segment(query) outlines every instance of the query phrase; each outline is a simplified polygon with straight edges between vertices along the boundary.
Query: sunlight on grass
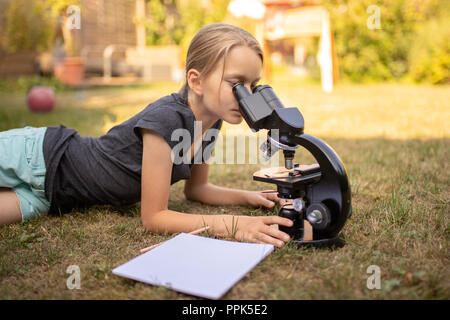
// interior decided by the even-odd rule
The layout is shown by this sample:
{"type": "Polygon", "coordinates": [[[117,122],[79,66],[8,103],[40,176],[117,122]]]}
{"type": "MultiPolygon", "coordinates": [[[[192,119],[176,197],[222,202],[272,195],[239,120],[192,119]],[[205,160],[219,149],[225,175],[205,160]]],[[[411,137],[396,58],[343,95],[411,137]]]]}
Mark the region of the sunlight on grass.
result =
{"type": "MultiPolygon", "coordinates": [[[[324,93],[318,85],[301,85],[297,88],[284,86],[280,83],[274,82],[272,86],[285,107],[298,107],[305,120],[305,133],[320,137],[362,139],[380,137],[388,139],[406,139],[417,138],[422,139],[450,137],[450,130],[448,124],[450,120],[450,90],[446,87],[411,86],[405,85],[338,85],[331,94],[324,93]]],[[[240,125],[224,124],[223,128],[227,134],[252,134],[244,120],[240,125]]]]}
{"type": "MultiPolygon", "coordinates": [[[[354,85],[346,84],[337,85],[331,94],[324,93],[319,84],[306,83],[300,79],[275,77],[271,85],[285,107],[298,107],[305,119],[305,133],[324,138],[366,139],[370,138],[401,139],[429,139],[450,137],[450,130],[448,124],[450,120],[450,90],[445,86],[420,86],[393,84],[354,85]]],[[[84,110],[104,110],[103,119],[98,119],[99,126],[95,130],[103,135],[112,127],[123,122],[137,114],[149,104],[163,96],[179,91],[181,83],[162,82],[139,87],[89,89],[59,94],[55,111],[60,119],[77,115],[84,110]]],[[[5,104],[7,119],[14,127],[13,113],[27,111],[22,97],[1,97],[5,104]]],[[[225,135],[253,135],[244,120],[238,125],[232,125],[224,122],[221,133],[225,135]]],[[[53,119],[57,122],[58,118],[51,115],[35,115],[30,113],[31,122],[43,123],[46,118],[53,119]]],[[[76,128],[81,134],[93,132],[90,128],[84,128],[81,121],[76,128]]],[[[29,125],[30,119],[19,121],[16,127],[29,125]]],[[[87,123],[96,122],[95,118],[87,123]]],[[[257,134],[266,134],[264,130],[257,134]]]]}
{"type": "Polygon", "coordinates": [[[108,111],[114,115],[114,117],[110,117],[104,121],[102,128],[102,132],[105,133],[111,128],[129,119],[141,111],[149,104],[155,101],[161,97],[178,91],[181,86],[179,83],[167,82],[158,82],[142,88],[125,88],[96,90],[92,93],[83,93],[84,100],[82,106],[84,108],[92,109],[106,107],[108,111]]]}
{"type": "MultiPolygon", "coordinates": [[[[286,107],[298,107],[305,119],[305,133],[324,138],[366,139],[378,137],[388,139],[429,139],[450,137],[450,130],[448,124],[450,120],[450,90],[445,86],[421,86],[394,84],[352,85],[339,83],[331,94],[324,93],[319,84],[312,84],[294,76],[279,76],[274,78],[271,84],[275,92],[286,107]]],[[[181,87],[182,83],[160,82],[144,86],[132,87],[91,89],[60,93],[57,97],[57,102],[54,112],[47,114],[33,114],[28,111],[23,96],[17,95],[1,95],[4,114],[0,113],[3,124],[1,130],[14,127],[53,125],[59,123],[71,126],[83,135],[104,134],[112,127],[134,116],[148,105],[161,97],[178,91],[181,87]],[[64,122],[66,118],[78,118],[83,113],[98,117],[103,113],[102,119],[91,118],[87,121],[79,121],[74,125],[64,122]],[[94,131],[92,128],[92,123],[98,123],[94,131]]],[[[223,123],[222,135],[254,135],[243,120],[239,125],[223,123]]]]}

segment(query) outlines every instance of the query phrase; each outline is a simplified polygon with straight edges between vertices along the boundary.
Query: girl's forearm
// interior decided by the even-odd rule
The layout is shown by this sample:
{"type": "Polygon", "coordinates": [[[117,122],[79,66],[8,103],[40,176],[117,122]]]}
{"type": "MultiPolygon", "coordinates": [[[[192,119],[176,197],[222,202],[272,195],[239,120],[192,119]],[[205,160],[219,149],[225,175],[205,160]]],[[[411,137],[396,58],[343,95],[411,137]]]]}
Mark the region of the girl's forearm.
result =
{"type": "Polygon", "coordinates": [[[205,185],[196,188],[196,190],[189,195],[188,199],[203,202],[201,203],[212,205],[248,205],[246,194],[250,191],[244,190],[234,189],[217,186],[210,183],[206,183],[205,185]]]}
{"type": "Polygon", "coordinates": [[[219,237],[225,237],[231,235],[234,228],[236,228],[236,221],[237,219],[230,215],[204,215],[183,213],[171,210],[164,210],[152,215],[151,220],[143,221],[145,229],[157,233],[169,233],[169,234],[181,232],[185,232],[187,233],[201,228],[207,226],[211,227],[208,231],[219,237]]]}

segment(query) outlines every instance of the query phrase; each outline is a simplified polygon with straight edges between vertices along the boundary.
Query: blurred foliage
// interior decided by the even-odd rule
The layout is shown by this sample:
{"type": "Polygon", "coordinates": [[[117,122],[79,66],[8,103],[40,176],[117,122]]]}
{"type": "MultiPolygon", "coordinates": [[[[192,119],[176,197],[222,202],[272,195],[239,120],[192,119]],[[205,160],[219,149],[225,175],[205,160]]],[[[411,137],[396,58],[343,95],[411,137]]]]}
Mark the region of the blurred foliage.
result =
{"type": "Polygon", "coordinates": [[[414,81],[428,82],[433,84],[450,83],[450,21],[447,17],[442,16],[441,18],[429,21],[422,25],[418,31],[409,54],[409,62],[410,66],[409,75],[414,81]]]}
{"type": "Polygon", "coordinates": [[[51,14],[53,18],[59,17],[64,14],[64,13],[67,8],[68,7],[72,5],[76,5],[81,7],[81,0],[42,0],[45,2],[45,6],[49,9],[51,14]]]}
{"type": "MultiPolygon", "coordinates": [[[[446,0],[321,0],[322,4],[329,9],[331,18],[341,78],[355,82],[410,81],[438,84],[450,83],[450,18],[450,1],[446,0]],[[368,6],[379,6],[381,29],[369,29],[367,23],[373,13],[367,12],[368,6]]],[[[181,59],[185,59],[187,49],[192,38],[201,27],[210,23],[224,21],[230,0],[146,0],[147,17],[143,20],[147,33],[147,45],[179,45],[183,51],[181,59]]],[[[0,51],[11,53],[23,51],[43,51],[49,49],[54,40],[58,19],[69,5],[80,5],[81,0],[11,0],[1,5],[5,25],[0,35],[0,51]]],[[[309,70],[313,70],[313,78],[320,76],[315,57],[317,50],[317,41],[312,41],[306,63],[309,70]]]]}
{"type": "MultiPolygon", "coordinates": [[[[424,82],[437,84],[450,82],[449,75],[449,61],[450,57],[449,42],[449,0],[323,0],[322,4],[330,10],[340,71],[343,78],[355,82],[406,81],[424,82]],[[367,11],[368,6],[377,5],[380,11],[381,29],[370,29],[367,25],[368,20],[373,13],[367,11]]],[[[147,18],[145,22],[147,33],[147,45],[163,45],[174,44],[182,46],[184,59],[190,41],[198,29],[209,23],[223,21],[227,12],[229,0],[198,1],[192,0],[147,0],[147,18]]],[[[313,71],[313,78],[320,78],[320,72],[315,57],[318,49],[317,41],[312,41],[306,63],[309,71],[313,71]]]]}
{"type": "Polygon", "coordinates": [[[450,1],[444,0],[324,0],[324,5],[330,10],[337,54],[339,59],[340,71],[344,78],[357,82],[384,81],[411,79],[418,82],[446,83],[450,81],[448,72],[449,66],[450,53],[448,41],[449,37],[449,27],[448,18],[450,1]],[[367,22],[372,13],[367,13],[367,8],[373,5],[379,6],[381,29],[371,29],[367,27],[367,22]]]}
{"type": "Polygon", "coordinates": [[[57,20],[68,6],[73,5],[80,5],[80,0],[40,0],[36,1],[30,0],[11,0],[2,13],[6,22],[6,33],[2,38],[1,46],[6,52],[11,53],[28,51],[41,52],[51,48],[55,36],[57,20]]]}
{"type": "Polygon", "coordinates": [[[28,92],[32,87],[37,85],[50,87],[56,92],[70,91],[72,89],[59,82],[56,78],[52,77],[30,76],[22,76],[16,79],[0,79],[0,93],[14,93],[23,94],[28,92]]]}
{"type": "Polygon", "coordinates": [[[42,51],[48,49],[51,44],[53,33],[52,24],[49,18],[49,13],[46,9],[44,1],[18,0],[12,0],[5,12],[7,16],[6,23],[6,35],[4,39],[6,51],[12,53],[23,51],[42,51]]]}
{"type": "Polygon", "coordinates": [[[182,49],[184,60],[190,42],[197,31],[206,24],[223,21],[227,11],[230,0],[215,0],[209,1],[187,0],[147,0],[147,18],[144,23],[145,23],[147,35],[147,45],[169,45],[173,44],[180,45],[182,49]]]}

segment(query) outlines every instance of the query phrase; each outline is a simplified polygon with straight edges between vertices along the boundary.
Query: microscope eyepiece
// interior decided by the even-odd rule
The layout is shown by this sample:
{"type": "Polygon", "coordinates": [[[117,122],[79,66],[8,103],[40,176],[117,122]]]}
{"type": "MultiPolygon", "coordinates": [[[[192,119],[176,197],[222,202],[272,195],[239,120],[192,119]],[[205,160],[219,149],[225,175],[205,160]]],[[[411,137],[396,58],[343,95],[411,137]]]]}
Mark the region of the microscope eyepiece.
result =
{"type": "Polygon", "coordinates": [[[259,85],[254,89],[254,93],[260,93],[264,99],[266,103],[270,105],[272,109],[284,108],[284,107],[282,103],[275,94],[271,86],[269,85],[259,85]]]}
{"type": "Polygon", "coordinates": [[[236,83],[232,88],[232,90],[234,94],[238,101],[239,101],[244,98],[251,95],[252,94],[243,84],[239,83],[236,83]]]}

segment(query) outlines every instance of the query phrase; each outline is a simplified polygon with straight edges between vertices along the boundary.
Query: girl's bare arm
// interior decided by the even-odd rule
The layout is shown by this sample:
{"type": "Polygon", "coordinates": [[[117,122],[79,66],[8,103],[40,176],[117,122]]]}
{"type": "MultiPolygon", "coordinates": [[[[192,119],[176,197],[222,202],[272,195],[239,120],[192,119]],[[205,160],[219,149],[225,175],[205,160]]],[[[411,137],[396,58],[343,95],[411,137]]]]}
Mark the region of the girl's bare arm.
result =
{"type": "Polygon", "coordinates": [[[168,210],[168,205],[172,167],[171,151],[169,146],[161,136],[149,130],[142,129],[143,145],[141,201],[141,216],[144,227],[151,232],[164,233],[189,232],[207,225],[215,235],[224,237],[233,236],[237,239],[242,241],[270,243],[280,247],[289,239],[286,234],[269,226],[272,224],[291,226],[291,220],[275,216],[255,217],[223,215],[208,215],[190,214],[168,210]]]}
{"type": "Polygon", "coordinates": [[[215,185],[208,182],[209,166],[206,162],[201,164],[194,164],[191,171],[190,179],[186,181],[184,191],[185,195],[187,199],[197,201],[211,205],[248,205],[256,207],[263,206],[271,208],[276,202],[283,203],[282,199],[278,198],[276,192],[272,193],[264,193],[256,191],[252,191],[228,188],[215,185]]]}

